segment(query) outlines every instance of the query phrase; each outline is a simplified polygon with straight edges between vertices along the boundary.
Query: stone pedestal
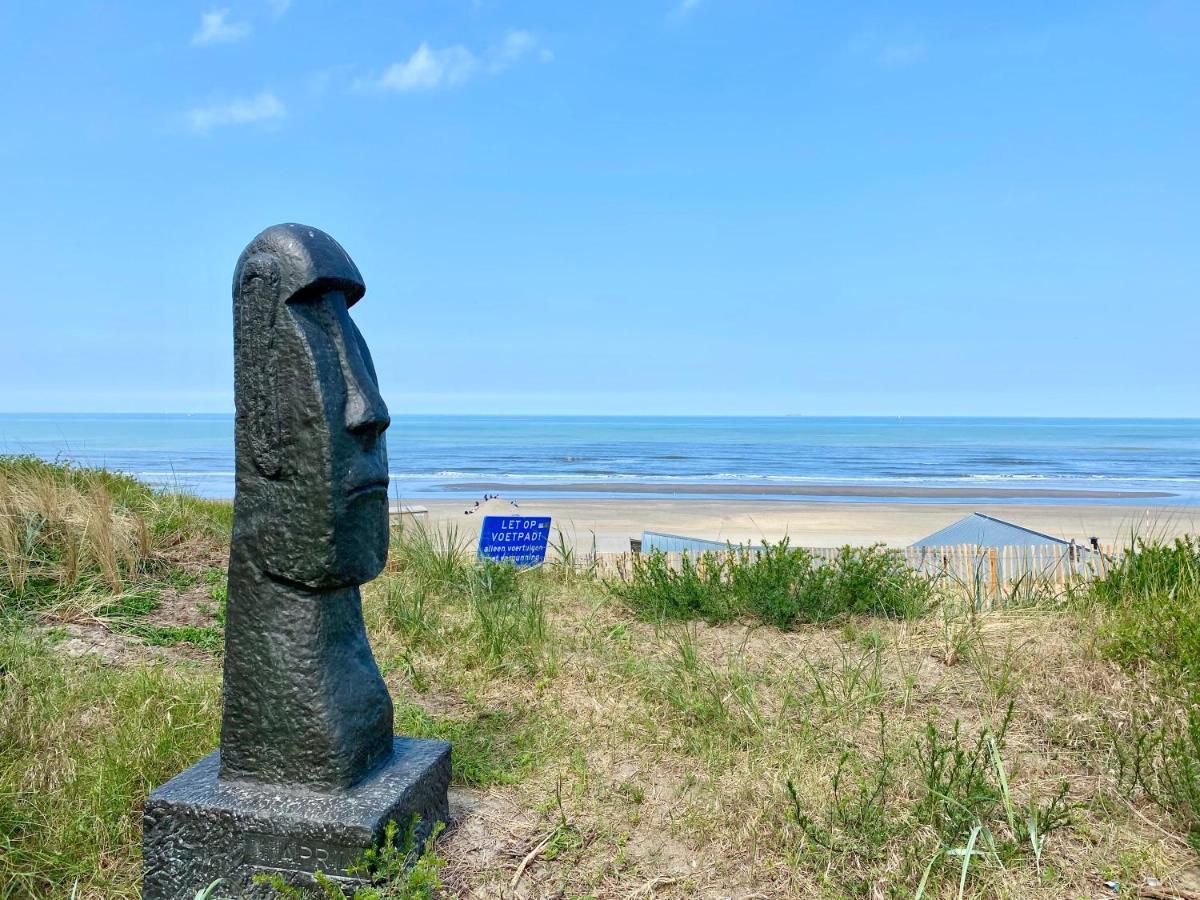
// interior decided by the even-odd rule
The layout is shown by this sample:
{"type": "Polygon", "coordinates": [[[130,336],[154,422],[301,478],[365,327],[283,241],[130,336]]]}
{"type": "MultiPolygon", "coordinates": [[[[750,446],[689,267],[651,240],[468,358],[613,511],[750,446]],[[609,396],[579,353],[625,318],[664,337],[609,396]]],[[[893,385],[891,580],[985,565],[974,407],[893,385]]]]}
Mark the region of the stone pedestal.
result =
{"type": "Polygon", "coordinates": [[[212,753],[153,792],[146,802],[144,817],[144,899],[149,900],[187,900],[216,879],[225,879],[214,895],[218,898],[268,897],[271,892],[251,881],[256,873],[279,873],[295,885],[312,885],[315,870],[343,882],[348,889],[363,882],[346,871],[366,849],[379,843],[389,820],[405,829],[415,814],[420,817],[419,836],[423,840],[435,822],[448,820],[447,793],[451,772],[451,748],[447,742],[396,737],[391,759],[356,786],[326,793],[303,789],[218,779],[219,751],[212,753]]]}

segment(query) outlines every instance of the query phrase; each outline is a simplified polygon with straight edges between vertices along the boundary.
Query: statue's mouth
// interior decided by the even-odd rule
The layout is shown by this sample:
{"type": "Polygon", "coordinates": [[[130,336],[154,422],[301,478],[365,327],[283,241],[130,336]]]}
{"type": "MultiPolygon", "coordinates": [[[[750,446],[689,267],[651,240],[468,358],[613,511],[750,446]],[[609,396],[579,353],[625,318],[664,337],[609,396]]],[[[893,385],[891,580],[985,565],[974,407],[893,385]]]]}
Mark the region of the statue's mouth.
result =
{"type": "Polygon", "coordinates": [[[386,495],[388,488],[389,480],[385,477],[381,479],[375,479],[358,485],[351,488],[348,492],[349,497],[353,498],[364,495],[378,492],[386,495]]]}

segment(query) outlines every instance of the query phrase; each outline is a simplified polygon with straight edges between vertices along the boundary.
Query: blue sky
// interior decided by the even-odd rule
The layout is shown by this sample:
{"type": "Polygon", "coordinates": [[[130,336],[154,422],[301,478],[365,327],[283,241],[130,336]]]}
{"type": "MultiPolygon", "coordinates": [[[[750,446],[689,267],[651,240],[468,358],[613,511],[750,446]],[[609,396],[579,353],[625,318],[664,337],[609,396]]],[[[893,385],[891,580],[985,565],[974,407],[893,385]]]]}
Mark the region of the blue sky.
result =
{"type": "Polygon", "coordinates": [[[0,411],[224,411],[232,409],[230,276],[240,249],[265,225],[296,220],[329,230],[360,264],[369,292],[357,311],[393,412],[1200,415],[1200,3],[805,3],[759,0],[320,2],[313,0],[173,1],[0,5],[0,70],[6,121],[0,132],[1,245],[8,275],[0,369],[0,411]]]}

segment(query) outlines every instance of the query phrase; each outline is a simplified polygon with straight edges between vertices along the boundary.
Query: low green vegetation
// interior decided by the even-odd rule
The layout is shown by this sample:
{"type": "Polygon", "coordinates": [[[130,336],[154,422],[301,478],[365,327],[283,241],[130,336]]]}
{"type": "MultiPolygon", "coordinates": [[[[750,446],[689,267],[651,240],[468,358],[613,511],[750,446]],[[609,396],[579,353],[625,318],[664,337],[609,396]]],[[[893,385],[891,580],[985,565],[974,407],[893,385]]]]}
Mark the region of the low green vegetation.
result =
{"type": "Polygon", "coordinates": [[[386,589],[384,609],[386,623],[414,644],[442,648],[454,645],[467,655],[467,661],[485,669],[532,675],[554,669],[554,655],[547,624],[545,572],[521,572],[508,565],[473,560],[466,550],[466,543],[454,528],[440,533],[416,524],[392,542],[389,568],[383,580],[386,589]]]}
{"type": "Polygon", "coordinates": [[[664,553],[654,552],[635,564],[630,581],[614,581],[610,589],[640,616],[652,621],[703,619],[710,622],[723,622],[743,617],[753,617],[784,630],[801,624],[824,623],[843,616],[864,614],[906,619],[923,615],[931,601],[931,582],[915,574],[900,555],[881,546],[862,548],[844,547],[830,564],[815,558],[807,549],[791,547],[786,539],[757,551],[741,550],[722,554],[706,553],[696,558],[683,555],[679,569],[673,568],[664,553]]]}
{"type": "Polygon", "coordinates": [[[701,645],[694,628],[677,627],[661,632],[658,637],[665,652],[660,656],[633,662],[631,674],[654,719],[646,724],[657,731],[665,727],[676,746],[697,757],[716,758],[755,744],[764,738],[765,713],[760,690],[762,677],[741,659],[713,662],[701,645]]]}
{"type": "MultiPolygon", "coordinates": [[[[443,886],[438,874],[447,861],[436,853],[435,845],[444,828],[444,823],[435,823],[427,840],[422,842],[416,838],[419,821],[414,816],[402,833],[394,821],[388,823],[382,843],[379,847],[367,849],[349,873],[369,880],[371,884],[354,889],[352,900],[432,900],[443,886]]],[[[304,900],[312,893],[290,885],[280,874],[255,876],[255,881],[270,887],[281,900],[304,900]]],[[[319,896],[331,900],[347,900],[343,888],[319,870],[315,875],[319,896]]]]}
{"type": "MultiPolygon", "coordinates": [[[[394,535],[388,568],[362,597],[372,646],[395,700],[397,732],[453,741],[456,825],[418,854],[403,826],[367,860],[365,898],[431,898],[456,896],[687,897],[715,895],[837,898],[1134,896],[1148,875],[1169,881],[1200,862],[1200,751],[1197,556],[1193,542],[1139,544],[1107,576],[1064,597],[1030,583],[1017,603],[995,610],[964,585],[924,582],[882,548],[846,549],[829,565],[783,542],[758,555],[700,558],[673,568],[651,554],[623,581],[604,582],[570,559],[525,572],[476,561],[462,530],[417,527],[394,535]]],[[[217,746],[228,506],[156,494],[127,479],[25,461],[4,461],[8,536],[0,590],[0,898],[135,898],[139,889],[140,809],[146,793],[217,746]],[[93,549],[68,549],[105,529],[50,509],[30,517],[34,486],[107,512],[111,534],[148,535],[105,563],[93,549]]]]}
{"type": "Polygon", "coordinates": [[[115,624],[114,628],[118,633],[127,634],[139,638],[150,646],[168,647],[172,646],[187,645],[213,652],[219,651],[223,648],[224,636],[223,629],[216,625],[197,626],[193,625],[154,625],[135,622],[128,624],[115,624]]]}
{"type": "Polygon", "coordinates": [[[1103,652],[1140,678],[1142,700],[1128,720],[1113,727],[1122,781],[1141,789],[1159,805],[1174,812],[1187,827],[1190,841],[1200,850],[1200,543],[1188,536],[1169,543],[1136,541],[1114,570],[1090,585],[1086,599],[1098,607],[1103,624],[1098,639],[1103,652]]]}
{"type": "MultiPolygon", "coordinates": [[[[898,852],[908,880],[920,871],[918,886],[959,878],[960,883],[984,870],[1000,871],[1032,861],[1038,866],[1050,835],[1071,824],[1071,806],[1065,780],[1048,800],[1013,797],[1004,760],[1005,735],[1013,712],[1011,705],[998,724],[985,726],[973,739],[966,738],[957,719],[947,730],[930,721],[912,742],[888,740],[886,713],[880,712],[878,745],[872,757],[847,749],[840,754],[824,796],[816,803],[802,799],[793,781],[787,784],[792,813],[801,833],[799,852],[815,864],[824,859],[867,861],[877,866],[898,852]]],[[[869,891],[869,881],[856,886],[864,893],[869,891]]]]}
{"type": "Polygon", "coordinates": [[[537,766],[538,755],[552,738],[548,722],[535,711],[485,706],[469,713],[452,716],[435,716],[416,704],[399,703],[395,711],[396,732],[414,737],[444,739],[454,744],[453,765],[453,782],[459,785],[479,788],[516,783],[537,766]]]}
{"type": "MultiPolygon", "coordinates": [[[[53,650],[54,635],[38,635],[19,625],[0,636],[0,883],[0,897],[68,897],[73,886],[133,885],[136,881],[142,804],[148,792],[216,747],[219,710],[219,671],[210,666],[111,667],[93,659],[67,660],[53,650]]],[[[127,888],[114,891],[114,895],[133,895],[127,888]]]]}
{"type": "Polygon", "coordinates": [[[1106,576],[1091,583],[1088,597],[1106,612],[1102,645],[1105,652],[1126,667],[1151,673],[1164,687],[1173,686],[1188,694],[1200,687],[1200,542],[1188,536],[1171,542],[1151,543],[1136,540],[1130,550],[1106,576]]]}

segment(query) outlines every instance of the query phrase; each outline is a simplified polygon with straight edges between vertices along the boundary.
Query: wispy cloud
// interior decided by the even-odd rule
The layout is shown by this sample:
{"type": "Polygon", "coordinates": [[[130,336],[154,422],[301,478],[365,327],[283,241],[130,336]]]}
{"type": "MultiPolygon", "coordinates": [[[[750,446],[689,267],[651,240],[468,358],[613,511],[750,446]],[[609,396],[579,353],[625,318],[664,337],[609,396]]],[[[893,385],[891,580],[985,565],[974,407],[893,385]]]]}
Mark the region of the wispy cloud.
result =
{"type": "Polygon", "coordinates": [[[535,55],[543,63],[552,61],[554,57],[552,51],[542,45],[540,41],[530,32],[518,30],[508,32],[499,44],[491,48],[489,72],[498,72],[519,62],[527,56],[535,55]]]}
{"type": "Polygon", "coordinates": [[[357,80],[355,87],[407,92],[431,90],[458,86],[477,76],[497,74],[528,58],[535,56],[542,62],[550,62],[554,55],[532,34],[526,31],[514,30],[507,33],[502,41],[479,54],[460,44],[439,49],[422,42],[407,60],[391,64],[381,75],[357,80]]]}
{"type": "Polygon", "coordinates": [[[864,32],[851,39],[848,46],[852,53],[872,61],[877,65],[889,69],[898,69],[908,67],[924,61],[928,54],[928,47],[925,41],[918,38],[904,35],[884,35],[874,32],[864,32]]]}
{"type": "Polygon", "coordinates": [[[274,17],[279,18],[285,14],[291,6],[292,0],[267,0],[269,6],[274,17]]]}
{"type": "Polygon", "coordinates": [[[699,6],[700,0],[680,0],[675,9],[676,15],[682,17],[688,16],[692,12],[699,6]]]}
{"type": "Polygon", "coordinates": [[[216,103],[191,109],[184,114],[184,121],[190,130],[199,134],[206,134],[218,127],[276,121],[286,116],[286,108],[273,92],[265,91],[251,97],[216,103]]]}
{"type": "Polygon", "coordinates": [[[927,46],[923,41],[913,40],[888,41],[879,49],[878,58],[880,64],[887,68],[896,68],[908,66],[924,60],[927,55],[927,46]]]}
{"type": "Polygon", "coordinates": [[[354,63],[341,63],[317,71],[308,76],[305,80],[306,87],[310,95],[315,98],[323,97],[334,85],[346,85],[355,67],[354,63]]]}
{"type": "Polygon", "coordinates": [[[203,46],[221,43],[230,43],[243,39],[251,33],[251,25],[247,22],[233,22],[229,20],[230,10],[226,8],[219,8],[202,13],[200,26],[193,36],[191,42],[193,46],[203,46]]]}

